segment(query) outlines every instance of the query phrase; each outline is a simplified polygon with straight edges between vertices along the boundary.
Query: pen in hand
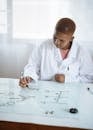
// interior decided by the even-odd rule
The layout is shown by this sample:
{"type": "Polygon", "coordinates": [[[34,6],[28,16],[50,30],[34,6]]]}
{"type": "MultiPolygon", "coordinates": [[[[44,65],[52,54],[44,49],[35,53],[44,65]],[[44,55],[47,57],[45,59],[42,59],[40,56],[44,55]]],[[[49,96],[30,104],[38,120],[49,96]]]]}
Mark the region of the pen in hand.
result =
{"type": "Polygon", "coordinates": [[[20,76],[21,80],[24,76],[23,77],[24,73],[22,71],[21,73],[21,78],[20,76]]]}

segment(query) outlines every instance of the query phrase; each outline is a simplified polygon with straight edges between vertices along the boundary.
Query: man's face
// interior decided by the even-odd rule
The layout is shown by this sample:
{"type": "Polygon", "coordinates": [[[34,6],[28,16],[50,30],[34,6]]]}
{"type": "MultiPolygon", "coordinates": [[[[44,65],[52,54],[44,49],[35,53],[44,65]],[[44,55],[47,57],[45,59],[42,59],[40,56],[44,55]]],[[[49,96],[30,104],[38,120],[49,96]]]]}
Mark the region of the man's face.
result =
{"type": "Polygon", "coordinates": [[[73,38],[72,34],[68,33],[70,34],[66,34],[58,32],[59,33],[55,33],[54,36],[54,43],[56,46],[56,47],[64,50],[69,49],[73,40],[73,38]]]}

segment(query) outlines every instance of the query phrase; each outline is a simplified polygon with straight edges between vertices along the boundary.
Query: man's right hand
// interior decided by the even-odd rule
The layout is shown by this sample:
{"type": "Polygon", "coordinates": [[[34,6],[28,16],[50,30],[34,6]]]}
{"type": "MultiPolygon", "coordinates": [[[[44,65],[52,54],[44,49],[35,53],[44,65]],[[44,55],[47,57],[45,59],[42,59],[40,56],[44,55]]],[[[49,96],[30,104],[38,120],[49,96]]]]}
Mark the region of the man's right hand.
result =
{"type": "Polygon", "coordinates": [[[28,87],[28,85],[33,79],[31,77],[27,76],[27,77],[20,78],[19,82],[19,86],[24,87],[28,87]]]}

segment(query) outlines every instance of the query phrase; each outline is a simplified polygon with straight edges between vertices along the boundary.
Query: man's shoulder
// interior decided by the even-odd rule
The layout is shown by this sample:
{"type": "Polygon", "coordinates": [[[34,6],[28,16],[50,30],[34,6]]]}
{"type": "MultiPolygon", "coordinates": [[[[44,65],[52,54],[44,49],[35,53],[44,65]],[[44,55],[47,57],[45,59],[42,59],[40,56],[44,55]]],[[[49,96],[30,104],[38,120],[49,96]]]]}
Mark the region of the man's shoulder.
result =
{"type": "Polygon", "coordinates": [[[40,48],[51,48],[53,45],[53,39],[48,39],[44,40],[40,45],[40,48]]]}
{"type": "Polygon", "coordinates": [[[83,44],[78,41],[74,41],[73,44],[73,48],[79,52],[77,53],[82,52],[83,54],[83,51],[87,51],[85,46],[81,45],[83,44]]]}
{"type": "Polygon", "coordinates": [[[84,58],[83,57],[85,58],[88,57],[93,57],[93,56],[92,56],[93,54],[91,54],[90,48],[89,50],[87,46],[84,42],[79,42],[77,43],[78,45],[78,52],[80,56],[80,57],[84,58]]]}

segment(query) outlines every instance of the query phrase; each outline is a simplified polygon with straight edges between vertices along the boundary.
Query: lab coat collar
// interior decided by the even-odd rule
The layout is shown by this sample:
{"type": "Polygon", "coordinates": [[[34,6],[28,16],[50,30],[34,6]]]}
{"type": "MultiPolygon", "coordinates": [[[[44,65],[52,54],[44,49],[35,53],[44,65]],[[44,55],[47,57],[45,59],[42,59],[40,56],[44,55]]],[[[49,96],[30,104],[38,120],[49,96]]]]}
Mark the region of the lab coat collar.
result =
{"type": "MultiPolygon", "coordinates": [[[[77,42],[75,41],[73,41],[71,48],[68,55],[67,60],[68,58],[75,59],[76,58],[78,54],[79,46],[77,42]]],[[[56,53],[57,55],[57,53],[59,49],[59,48],[56,47],[54,43],[55,42],[52,42],[54,47],[54,49],[56,53]]],[[[62,59],[61,56],[60,54],[60,59],[62,59]]],[[[58,57],[57,56],[57,58],[58,58],[58,57]]]]}
{"type": "Polygon", "coordinates": [[[70,51],[69,50],[68,58],[76,58],[78,54],[79,46],[77,42],[73,41],[70,51]]]}

